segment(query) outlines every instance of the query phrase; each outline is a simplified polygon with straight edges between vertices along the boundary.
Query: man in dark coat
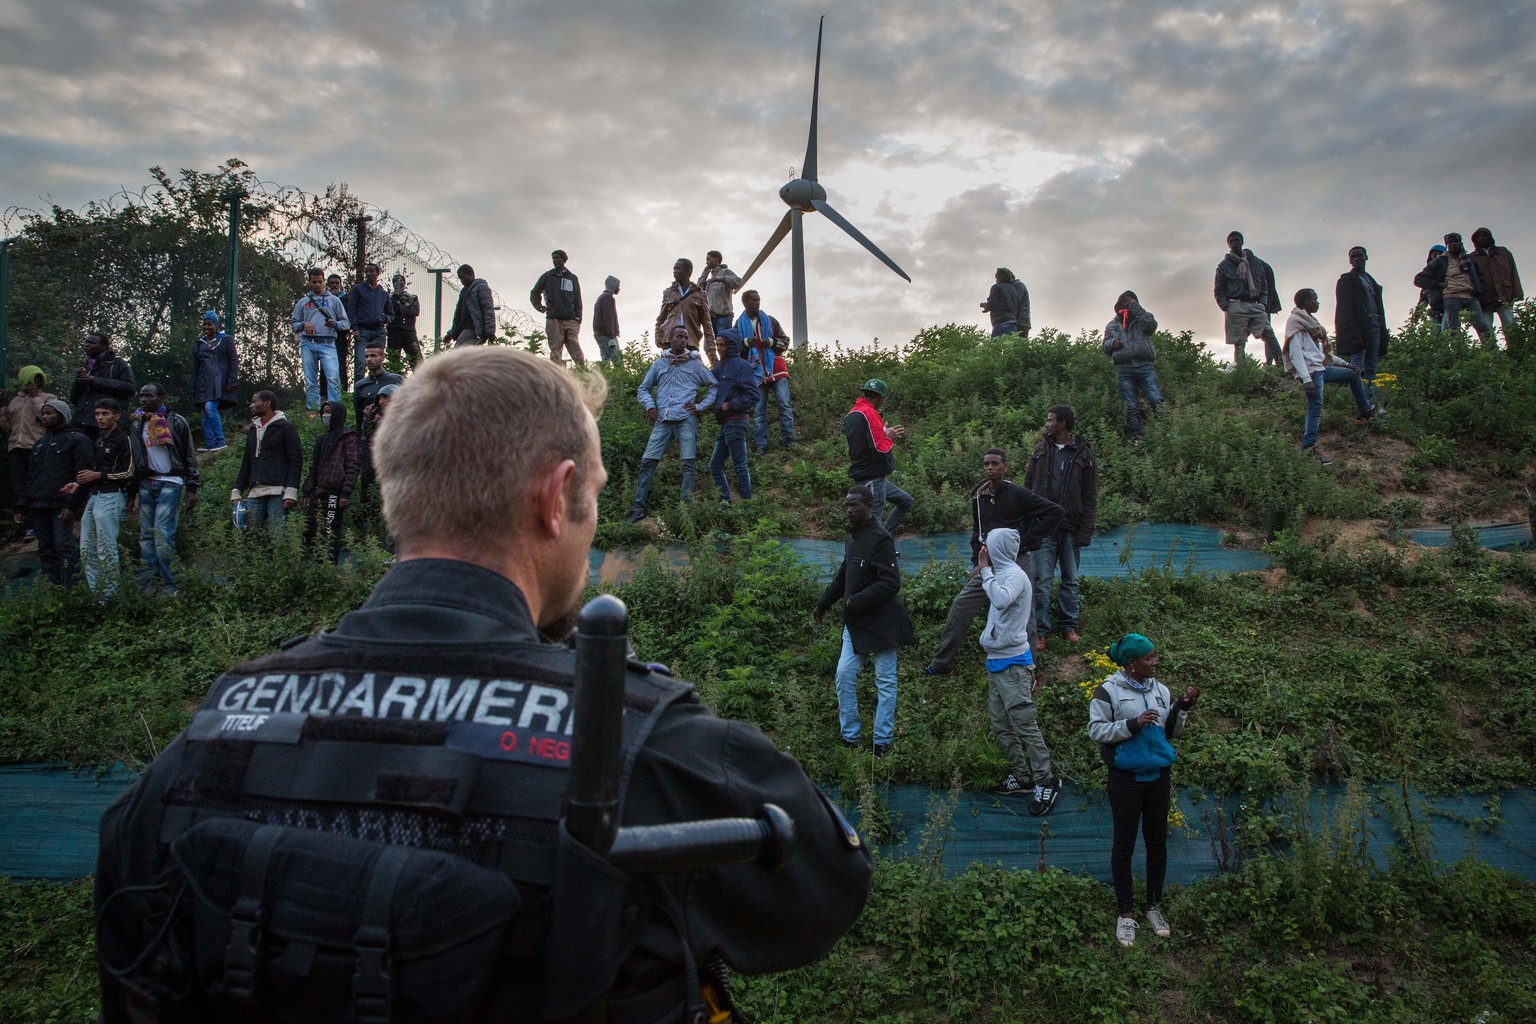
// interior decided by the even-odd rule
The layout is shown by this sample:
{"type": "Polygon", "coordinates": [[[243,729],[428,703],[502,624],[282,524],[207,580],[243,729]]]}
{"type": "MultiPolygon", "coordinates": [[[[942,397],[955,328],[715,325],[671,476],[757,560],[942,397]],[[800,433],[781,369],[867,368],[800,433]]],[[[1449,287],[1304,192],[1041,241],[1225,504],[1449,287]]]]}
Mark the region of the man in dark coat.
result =
{"type": "Polygon", "coordinates": [[[873,751],[877,757],[885,754],[893,741],[897,694],[897,650],[914,642],[913,626],[899,595],[901,575],[893,540],[873,516],[873,497],[867,485],[854,485],[845,496],[845,509],[850,529],[845,548],[845,558],[812,613],[818,624],[831,606],[842,599],[844,624],[841,653],[836,672],[836,687],[843,747],[860,747],[862,731],[855,690],[857,677],[868,657],[874,657],[877,694],[873,751]]]}
{"type": "Polygon", "coordinates": [[[1027,288],[1008,268],[998,268],[987,300],[981,303],[981,309],[989,313],[992,328],[990,336],[995,337],[1011,334],[1019,334],[1027,339],[1031,326],[1029,298],[1027,288]]]}
{"type": "Polygon", "coordinates": [[[1226,340],[1234,349],[1234,363],[1245,357],[1248,337],[1263,338],[1267,364],[1279,365],[1281,361],[1280,345],[1270,322],[1270,315],[1281,310],[1272,268],[1244,247],[1244,235],[1234,230],[1227,237],[1229,250],[1216,269],[1214,283],[1215,300],[1224,313],[1226,340]]]}
{"type": "Polygon", "coordinates": [[[79,488],[77,478],[80,471],[95,468],[93,439],[70,421],[68,404],[56,398],[46,402],[39,414],[45,433],[32,447],[27,483],[17,502],[16,523],[26,522],[35,533],[40,561],[46,576],[60,587],[68,588],[74,584],[79,562],[79,549],[73,525],[88,495],[88,489],[79,488]]]}
{"type": "Polygon", "coordinates": [[[1043,537],[1032,561],[1021,559],[1030,571],[1033,586],[1035,651],[1042,651],[1053,626],[1051,618],[1051,587],[1058,568],[1062,579],[1055,595],[1056,626],[1069,644],[1079,643],[1080,614],[1078,562],[1080,548],[1090,546],[1096,526],[1097,465],[1087,439],[1073,433],[1076,415],[1069,405],[1053,405],[1048,409],[1045,433],[1031,455],[1025,478],[1025,487],[1059,505],[1062,511],[1060,522],[1043,537]]]}
{"type": "Polygon", "coordinates": [[[326,405],[321,417],[324,430],[315,440],[309,465],[302,489],[306,510],[305,546],[312,548],[318,533],[323,531],[328,542],[332,561],[338,563],[342,545],[342,515],[349,506],[360,468],[360,445],[357,432],[347,426],[346,406],[341,401],[333,400],[326,405]]]}
{"type": "Polygon", "coordinates": [[[191,398],[200,409],[204,443],[199,452],[219,451],[227,448],[222,419],[222,409],[236,407],[239,360],[234,339],[220,329],[221,319],[217,312],[210,310],[203,314],[203,332],[194,347],[194,372],[191,398]]]}
{"type": "Polygon", "coordinates": [[[256,392],[249,406],[253,417],[247,431],[242,461],[231,492],[231,503],[245,501],[247,508],[247,529],[265,526],[269,532],[276,532],[288,512],[297,504],[301,483],[303,456],[301,439],[296,428],[277,407],[277,396],[272,391],[256,392]]]}
{"type": "Polygon", "coordinates": [[[406,290],[405,274],[397,273],[392,278],[391,300],[394,312],[386,330],[388,351],[403,351],[413,370],[420,364],[421,354],[416,325],[420,312],[420,302],[418,296],[406,290]]]}
{"type": "Polygon", "coordinates": [[[1348,255],[1351,270],[1341,275],[1336,283],[1335,332],[1334,351],[1359,369],[1367,398],[1374,407],[1375,399],[1374,381],[1379,361],[1387,352],[1390,338],[1386,323],[1381,286],[1365,269],[1368,256],[1364,246],[1350,248],[1348,255]]]}
{"type": "Polygon", "coordinates": [[[1508,347],[1509,329],[1514,324],[1514,305],[1525,298],[1513,255],[1508,248],[1497,245],[1489,228],[1481,227],[1472,232],[1471,239],[1475,248],[1473,255],[1483,281],[1484,290],[1480,302],[1491,323],[1492,314],[1496,314],[1505,333],[1506,347],[1508,347]]]}
{"type": "Polygon", "coordinates": [[[104,331],[97,330],[86,335],[84,343],[86,359],[71,388],[69,402],[74,408],[73,424],[83,430],[93,442],[98,432],[94,416],[95,403],[103,398],[111,398],[126,406],[131,405],[138,388],[132,366],[112,350],[109,337],[104,331]]]}
{"type": "Polygon", "coordinates": [[[751,366],[741,357],[742,337],[734,328],[728,328],[715,336],[721,347],[721,356],[714,372],[719,385],[714,415],[720,428],[709,465],[711,475],[721,493],[721,501],[731,503],[730,486],[724,469],[728,457],[733,465],[739,497],[744,501],[752,497],[751,477],[747,459],[747,432],[750,426],[751,416],[759,401],[760,391],[751,366]]]}

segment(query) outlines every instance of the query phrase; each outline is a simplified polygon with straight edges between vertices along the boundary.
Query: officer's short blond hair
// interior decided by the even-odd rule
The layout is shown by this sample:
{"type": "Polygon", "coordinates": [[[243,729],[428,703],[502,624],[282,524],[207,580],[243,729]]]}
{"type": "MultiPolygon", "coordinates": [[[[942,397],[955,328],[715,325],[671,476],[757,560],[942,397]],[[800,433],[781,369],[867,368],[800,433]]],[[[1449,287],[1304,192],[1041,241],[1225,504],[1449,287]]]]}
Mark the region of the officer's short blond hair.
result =
{"type": "Polygon", "coordinates": [[[598,374],[576,376],[556,363],[524,351],[492,346],[455,349],[428,359],[395,393],[371,450],[388,526],[402,550],[431,543],[496,549],[519,529],[525,494],[546,468],[567,458],[576,461],[575,484],[580,494],[592,454],[587,415],[599,415],[606,396],[606,379],[598,374]]]}

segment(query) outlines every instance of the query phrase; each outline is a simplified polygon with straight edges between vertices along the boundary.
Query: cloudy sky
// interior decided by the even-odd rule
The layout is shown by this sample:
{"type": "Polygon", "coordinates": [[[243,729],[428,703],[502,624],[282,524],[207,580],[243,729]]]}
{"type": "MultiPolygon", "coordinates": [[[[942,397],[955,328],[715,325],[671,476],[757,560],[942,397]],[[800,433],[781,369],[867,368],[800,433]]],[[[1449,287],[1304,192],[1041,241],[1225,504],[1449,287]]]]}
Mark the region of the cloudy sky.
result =
{"type": "MultiPolygon", "coordinates": [[[[76,205],[146,181],[149,165],[211,169],[229,155],[244,159],[264,179],[317,191],[338,180],[485,275],[506,301],[521,306],[553,247],[568,249],[590,303],[610,272],[623,280],[619,310],[626,340],[650,328],[674,258],[718,248],[743,272],[784,213],[776,192],[804,156],[818,14],[828,13],[822,73],[820,177],[832,204],[913,276],[907,285],[819,215],[806,218],[812,344],[892,344],[935,322],[986,323],[978,307],[998,266],[1011,267],[1030,286],[1036,327],[1101,328],[1119,291],[1132,287],[1166,327],[1219,339],[1211,276],[1234,226],[1275,269],[1283,297],[1306,285],[1323,292],[1325,316],[1349,245],[1366,244],[1395,322],[1417,301],[1410,279],[1441,234],[1486,225],[1536,274],[1536,14],[1527,3],[1291,2],[921,2],[542,2],[342,0],[0,0],[0,206],[76,205]]],[[[790,320],[788,241],[753,278],[769,311],[790,320]]]]}

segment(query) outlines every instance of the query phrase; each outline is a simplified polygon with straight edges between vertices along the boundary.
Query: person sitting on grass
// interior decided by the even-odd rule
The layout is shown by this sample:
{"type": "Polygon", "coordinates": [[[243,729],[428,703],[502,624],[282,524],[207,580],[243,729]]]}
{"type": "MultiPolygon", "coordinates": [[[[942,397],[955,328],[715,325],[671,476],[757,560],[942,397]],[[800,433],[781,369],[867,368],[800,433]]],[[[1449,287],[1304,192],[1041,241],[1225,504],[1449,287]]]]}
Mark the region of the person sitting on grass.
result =
{"type": "Polygon", "coordinates": [[[1340,383],[1349,385],[1357,407],[1357,425],[1364,425],[1375,413],[1366,395],[1360,370],[1351,364],[1334,358],[1329,348],[1327,332],[1315,317],[1321,306],[1317,294],[1313,289],[1304,288],[1294,295],[1296,305],[1287,320],[1284,356],[1293,374],[1302,382],[1306,397],[1307,407],[1302,449],[1325,466],[1332,463],[1316,447],[1323,406],[1323,384],[1340,383]]]}
{"type": "Polygon", "coordinates": [[[1166,845],[1171,796],[1170,767],[1178,755],[1169,741],[1180,734],[1201,690],[1189,685],[1180,699],[1174,701],[1168,688],[1156,680],[1157,656],[1151,639],[1131,632],[1109,647],[1108,656],[1121,667],[1096,688],[1090,702],[1088,733],[1108,767],[1107,795],[1112,815],[1113,839],[1110,862],[1117,909],[1116,938],[1122,946],[1133,946],[1138,925],[1134,918],[1131,866],[1138,826],[1146,843],[1146,920],[1158,937],[1169,937],[1172,931],[1160,908],[1167,858],[1166,845]]]}
{"type": "Polygon", "coordinates": [[[1028,574],[1018,562],[1020,539],[1017,529],[1000,528],[990,531],[978,553],[980,579],[991,608],[979,641],[987,656],[989,710],[992,728],[1013,768],[997,789],[1004,796],[1032,795],[1029,814],[1040,817],[1050,811],[1059,797],[1062,781],[1053,775],[1050,755],[1038,722],[1038,712],[1033,696],[1036,681],[1029,632],[1033,603],[1032,585],[1028,574]]]}

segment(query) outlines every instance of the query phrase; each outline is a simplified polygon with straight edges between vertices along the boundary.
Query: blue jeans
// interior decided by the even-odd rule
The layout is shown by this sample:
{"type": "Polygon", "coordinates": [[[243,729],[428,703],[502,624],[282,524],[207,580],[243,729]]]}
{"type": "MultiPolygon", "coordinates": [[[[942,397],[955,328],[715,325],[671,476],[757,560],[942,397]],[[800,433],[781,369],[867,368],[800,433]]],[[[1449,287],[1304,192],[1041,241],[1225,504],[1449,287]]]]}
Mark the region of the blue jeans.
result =
{"type": "Polygon", "coordinates": [[[1017,322],[1009,321],[995,325],[991,329],[991,337],[995,338],[1006,335],[1016,334],[1020,333],[1017,322]]]}
{"type": "Polygon", "coordinates": [[[1354,397],[1358,412],[1362,415],[1370,414],[1372,408],[1361,375],[1339,366],[1330,366],[1312,374],[1312,382],[1316,393],[1314,397],[1308,397],[1306,417],[1302,447],[1307,450],[1317,443],[1319,425],[1323,409],[1324,383],[1343,383],[1349,386],[1354,397]]]}
{"type": "Polygon", "coordinates": [[[633,509],[643,512],[647,504],[654,471],[675,438],[678,445],[683,469],[680,499],[687,504],[694,486],[698,425],[697,416],[690,416],[686,419],[678,421],[659,421],[654,424],[643,455],[633,509]]]}
{"type": "Polygon", "coordinates": [[[246,499],[247,511],[247,530],[254,530],[264,526],[269,533],[276,533],[281,527],[287,513],[282,494],[246,499]]]}
{"type": "Polygon", "coordinates": [[[322,405],[318,375],[323,372],[326,382],[326,400],[341,398],[339,370],[339,360],[334,337],[304,337],[300,342],[301,363],[305,382],[306,402],[309,411],[318,411],[322,405]]]}
{"type": "Polygon", "coordinates": [[[123,491],[94,492],[87,502],[82,516],[80,543],[86,581],[91,590],[103,601],[116,593],[119,576],[119,557],[117,543],[127,496],[123,491]]]}
{"type": "Polygon", "coordinates": [[[716,335],[733,327],[735,322],[734,317],[730,315],[715,315],[711,314],[711,319],[713,330],[716,335]]]}
{"type": "Polygon", "coordinates": [[[1145,396],[1150,406],[1149,415],[1154,412],[1163,401],[1156,372],[1151,364],[1139,365],[1122,365],[1116,367],[1119,394],[1126,405],[1127,421],[1127,431],[1132,438],[1139,438],[1142,434],[1141,411],[1138,391],[1145,396]]]}
{"type": "Polygon", "coordinates": [[[709,464],[710,474],[721,491],[722,499],[729,504],[731,500],[729,485],[724,469],[728,456],[733,465],[739,497],[744,500],[750,499],[752,487],[747,457],[746,433],[749,423],[744,419],[735,419],[722,423],[709,464]]]}
{"type": "Polygon", "coordinates": [[[881,522],[886,532],[894,537],[907,512],[913,507],[913,497],[886,478],[876,478],[862,482],[870,488],[873,497],[872,514],[876,522],[881,522]],[[883,513],[887,500],[893,507],[890,515],[882,520],[883,513]]]}
{"type": "Polygon", "coordinates": [[[1061,580],[1056,590],[1054,605],[1060,619],[1058,625],[1063,630],[1078,631],[1080,624],[1079,546],[1074,534],[1059,532],[1042,540],[1041,547],[1034,553],[1033,600],[1037,627],[1042,638],[1052,630],[1050,590],[1055,574],[1059,567],[1061,580]]]}
{"type": "Polygon", "coordinates": [[[176,557],[175,540],[181,508],[183,485],[151,479],[141,482],[139,490],[141,585],[147,590],[158,578],[168,587],[175,587],[171,567],[176,557]]]}
{"type": "Polygon", "coordinates": [[[201,422],[205,446],[211,449],[226,446],[226,441],[223,429],[222,417],[218,400],[205,402],[201,414],[201,422]]]}
{"type": "Polygon", "coordinates": [[[599,356],[602,361],[616,361],[620,358],[621,348],[618,339],[613,337],[597,337],[596,339],[599,350],[599,356]]]}
{"type": "Polygon", "coordinates": [[[835,676],[841,736],[847,741],[857,742],[862,734],[856,691],[856,680],[867,658],[873,657],[876,680],[877,700],[874,724],[874,743],[882,746],[891,743],[894,737],[894,724],[897,696],[897,649],[893,648],[868,655],[855,654],[849,630],[844,626],[842,648],[835,676]]]}
{"type": "Polygon", "coordinates": [[[354,368],[353,381],[362,379],[367,373],[365,362],[365,350],[370,341],[376,341],[387,349],[386,327],[369,328],[359,327],[354,332],[353,356],[354,368]]]}
{"type": "Polygon", "coordinates": [[[768,445],[767,422],[767,407],[770,394],[777,409],[782,443],[787,446],[793,443],[794,419],[790,399],[788,377],[771,382],[764,382],[760,389],[760,398],[753,411],[752,417],[755,444],[759,452],[766,452],[768,445]]]}
{"type": "Polygon", "coordinates": [[[1492,325],[1489,317],[1477,299],[1446,296],[1444,300],[1444,329],[1450,331],[1461,330],[1461,314],[1463,310],[1470,312],[1472,325],[1482,343],[1486,346],[1492,344],[1492,325]]]}

